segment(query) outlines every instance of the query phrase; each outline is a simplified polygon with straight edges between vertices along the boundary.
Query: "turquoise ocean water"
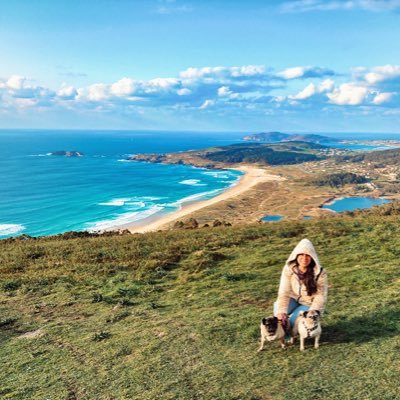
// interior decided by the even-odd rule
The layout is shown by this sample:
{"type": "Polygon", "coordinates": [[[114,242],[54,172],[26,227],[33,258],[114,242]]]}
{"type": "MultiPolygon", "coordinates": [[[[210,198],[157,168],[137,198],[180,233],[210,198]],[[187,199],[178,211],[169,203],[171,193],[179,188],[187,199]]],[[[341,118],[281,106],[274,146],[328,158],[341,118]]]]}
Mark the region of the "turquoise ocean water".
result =
{"type": "Polygon", "coordinates": [[[178,209],[184,204],[213,197],[235,184],[242,174],[233,170],[209,170],[179,165],[168,165],[126,161],[127,155],[139,153],[158,153],[179,151],[240,142],[243,134],[215,133],[132,132],[122,131],[77,131],[1,130],[0,135],[0,174],[1,182],[0,205],[0,238],[22,234],[36,235],[49,235],[72,230],[100,230],[129,223],[139,222],[145,218],[164,214],[178,209]],[[84,157],[74,158],[48,155],[57,150],[76,150],[84,153],[84,157]]]}
{"type": "MultiPolygon", "coordinates": [[[[141,153],[161,153],[203,148],[216,145],[226,145],[240,142],[245,133],[227,133],[119,131],[0,130],[0,239],[21,234],[37,235],[50,235],[72,230],[100,230],[142,221],[146,218],[156,217],[179,209],[183,204],[214,197],[236,183],[241,176],[240,172],[232,170],[208,170],[179,165],[168,165],[126,161],[127,155],[141,153]],[[48,153],[60,150],[76,150],[84,153],[84,157],[72,158],[52,156],[48,153]]],[[[380,135],[378,139],[400,139],[400,135],[380,135]]],[[[359,139],[377,139],[376,135],[364,136],[359,139]]],[[[330,134],[334,137],[347,138],[345,134],[330,134]]],[[[361,150],[371,150],[368,146],[361,146],[361,150]]]]}

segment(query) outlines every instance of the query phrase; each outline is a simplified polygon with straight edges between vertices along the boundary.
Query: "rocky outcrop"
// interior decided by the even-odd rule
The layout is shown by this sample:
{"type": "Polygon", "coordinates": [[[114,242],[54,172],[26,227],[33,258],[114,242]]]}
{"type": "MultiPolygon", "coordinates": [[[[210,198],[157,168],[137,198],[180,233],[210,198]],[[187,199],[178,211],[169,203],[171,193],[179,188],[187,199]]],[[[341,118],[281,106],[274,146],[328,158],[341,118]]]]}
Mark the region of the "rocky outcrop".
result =
{"type": "Polygon", "coordinates": [[[165,154],[138,154],[136,155],[131,155],[128,159],[128,160],[137,161],[142,161],[156,163],[161,163],[166,162],[167,158],[165,154]]]}
{"type": "Polygon", "coordinates": [[[82,157],[84,154],[82,152],[76,151],[67,151],[63,150],[61,151],[56,151],[49,153],[53,156],[57,156],[74,157],[82,157]]]}

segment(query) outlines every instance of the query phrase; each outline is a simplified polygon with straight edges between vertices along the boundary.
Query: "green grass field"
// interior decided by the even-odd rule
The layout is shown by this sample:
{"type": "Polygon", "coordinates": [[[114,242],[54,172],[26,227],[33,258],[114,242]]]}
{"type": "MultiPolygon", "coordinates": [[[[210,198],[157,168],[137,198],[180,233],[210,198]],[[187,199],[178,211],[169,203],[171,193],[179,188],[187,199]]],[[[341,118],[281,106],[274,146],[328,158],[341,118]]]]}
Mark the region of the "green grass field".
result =
{"type": "Polygon", "coordinates": [[[231,399],[300,399],[371,399],[388,400],[399,399],[400,353],[400,261],[400,221],[398,216],[363,215],[310,221],[144,234],[70,239],[0,240],[0,399],[231,399]],[[263,353],[258,353],[260,318],[271,314],[284,262],[296,243],[304,237],[311,239],[329,276],[329,297],[327,311],[322,320],[323,330],[320,349],[315,351],[310,342],[301,354],[297,346],[281,350],[278,343],[268,343],[263,353]]]}

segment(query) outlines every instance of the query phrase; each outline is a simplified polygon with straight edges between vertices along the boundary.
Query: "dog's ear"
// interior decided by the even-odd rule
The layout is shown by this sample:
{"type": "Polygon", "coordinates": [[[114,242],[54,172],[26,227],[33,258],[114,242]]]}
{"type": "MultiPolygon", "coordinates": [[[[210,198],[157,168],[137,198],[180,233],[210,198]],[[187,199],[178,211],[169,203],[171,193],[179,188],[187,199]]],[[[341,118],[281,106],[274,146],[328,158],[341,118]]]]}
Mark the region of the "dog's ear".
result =
{"type": "Polygon", "coordinates": [[[309,311],[304,311],[303,313],[303,317],[306,318],[307,318],[308,312],[309,311]]]}
{"type": "Polygon", "coordinates": [[[265,325],[266,325],[267,318],[263,318],[262,320],[262,324],[265,325]]]}
{"type": "Polygon", "coordinates": [[[315,310],[315,311],[318,315],[319,317],[320,315],[320,311],[319,310],[315,310]]]}

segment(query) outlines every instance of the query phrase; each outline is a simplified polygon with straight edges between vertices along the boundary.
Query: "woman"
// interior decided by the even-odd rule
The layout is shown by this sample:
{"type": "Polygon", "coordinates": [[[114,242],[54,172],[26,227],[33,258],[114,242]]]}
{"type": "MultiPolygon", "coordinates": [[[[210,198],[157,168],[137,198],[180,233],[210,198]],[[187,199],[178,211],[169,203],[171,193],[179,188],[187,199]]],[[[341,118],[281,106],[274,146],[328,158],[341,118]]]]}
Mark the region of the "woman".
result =
{"type": "Polygon", "coordinates": [[[326,305],[328,286],[326,272],[319,263],[317,254],[312,243],[307,239],[302,239],[294,249],[288,259],[283,269],[280,281],[280,285],[278,293],[278,298],[274,305],[274,315],[283,322],[283,325],[287,325],[287,320],[289,315],[290,326],[293,326],[298,315],[301,311],[316,310],[322,313],[326,305]]]}

